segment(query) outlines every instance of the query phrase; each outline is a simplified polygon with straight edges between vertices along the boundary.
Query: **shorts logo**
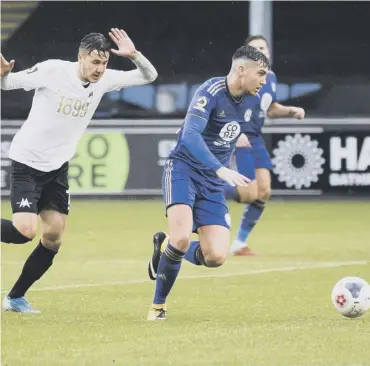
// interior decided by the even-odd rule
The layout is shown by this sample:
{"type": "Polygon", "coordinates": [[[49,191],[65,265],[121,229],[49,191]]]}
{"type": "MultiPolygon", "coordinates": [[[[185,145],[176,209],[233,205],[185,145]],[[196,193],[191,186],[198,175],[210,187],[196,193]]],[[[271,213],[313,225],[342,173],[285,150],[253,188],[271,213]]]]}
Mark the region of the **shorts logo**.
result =
{"type": "Polygon", "coordinates": [[[239,123],[232,121],[233,122],[226,123],[221,130],[219,134],[220,137],[223,141],[230,142],[234,140],[239,136],[241,128],[240,127],[239,123]]]}
{"type": "Polygon", "coordinates": [[[31,204],[32,206],[32,203],[27,200],[29,199],[25,198],[22,198],[20,202],[17,202],[15,203],[19,205],[19,208],[28,207],[29,209],[31,204]]]}

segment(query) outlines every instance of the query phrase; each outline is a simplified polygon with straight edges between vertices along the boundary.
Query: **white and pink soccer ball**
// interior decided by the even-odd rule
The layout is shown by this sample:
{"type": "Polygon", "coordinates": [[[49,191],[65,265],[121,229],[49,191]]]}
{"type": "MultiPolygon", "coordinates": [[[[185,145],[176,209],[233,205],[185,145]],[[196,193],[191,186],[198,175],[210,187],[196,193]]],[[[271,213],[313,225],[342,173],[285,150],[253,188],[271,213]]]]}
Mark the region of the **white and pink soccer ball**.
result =
{"type": "Polygon", "coordinates": [[[363,279],[359,277],[345,277],[338,281],[335,285],[332,291],[331,298],[335,309],[344,316],[350,318],[356,318],[361,316],[369,310],[370,306],[370,285],[363,279]]]}

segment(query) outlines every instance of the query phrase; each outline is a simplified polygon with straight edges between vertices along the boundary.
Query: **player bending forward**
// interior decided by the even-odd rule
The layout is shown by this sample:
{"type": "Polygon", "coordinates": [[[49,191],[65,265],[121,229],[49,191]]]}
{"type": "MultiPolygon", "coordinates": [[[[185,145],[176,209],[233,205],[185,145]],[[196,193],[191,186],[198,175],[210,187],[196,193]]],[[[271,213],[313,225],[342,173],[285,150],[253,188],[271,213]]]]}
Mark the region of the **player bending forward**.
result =
{"type": "Polygon", "coordinates": [[[265,84],[269,63],[265,55],[252,47],[242,46],[233,55],[231,69],[227,76],[213,78],[202,84],[193,97],[179,135],[177,144],[170,154],[165,164],[162,183],[166,212],[169,228],[169,240],[164,232],[157,232],[153,237],[154,252],[149,265],[149,276],[156,281],[154,300],[148,314],[148,320],[161,320],[166,318],[166,300],[179,272],[183,258],[196,265],[203,265],[209,267],[217,267],[223,265],[229,249],[230,233],[230,218],[226,204],[224,193],[225,182],[233,185],[245,187],[249,182],[248,178],[226,167],[236,142],[249,118],[254,106],[260,103],[258,91],[265,84]],[[190,242],[191,232],[197,232],[200,240],[190,242]]]}
{"type": "Polygon", "coordinates": [[[110,49],[108,38],[98,33],[90,33],[83,38],[80,44],[77,63],[59,60],[49,60],[39,63],[27,70],[15,73],[11,73],[15,61],[7,62],[1,55],[1,89],[6,90],[18,89],[35,90],[31,111],[26,121],[14,138],[10,147],[9,156],[12,161],[11,174],[11,202],[13,214],[12,221],[1,218],[1,241],[5,243],[25,244],[36,236],[38,215],[41,220],[41,241],[25,262],[22,272],[14,286],[3,301],[3,308],[7,311],[37,313],[24,297],[27,290],[48,270],[60,248],[69,208],[68,161],[74,156],[77,144],[83,134],[104,94],[111,91],[132,86],[150,83],[156,79],[157,73],[153,66],[135,47],[128,35],[122,30],[112,28],[109,36],[119,49],[110,49]],[[128,71],[107,70],[110,52],[120,56],[130,58],[138,68],[136,70],[128,71]]]}

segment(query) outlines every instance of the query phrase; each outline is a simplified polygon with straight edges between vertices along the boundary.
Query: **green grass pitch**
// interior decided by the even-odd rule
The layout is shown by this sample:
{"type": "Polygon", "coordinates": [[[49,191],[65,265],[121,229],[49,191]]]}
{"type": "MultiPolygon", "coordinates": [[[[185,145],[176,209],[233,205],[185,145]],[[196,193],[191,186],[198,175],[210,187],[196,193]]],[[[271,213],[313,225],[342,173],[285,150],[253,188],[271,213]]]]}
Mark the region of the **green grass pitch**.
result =
{"type": "MultiPolygon", "coordinates": [[[[370,365],[370,312],[359,319],[346,319],[334,311],[330,299],[331,290],[336,281],[345,276],[358,275],[370,282],[370,210],[368,202],[271,202],[251,237],[251,245],[260,255],[254,258],[231,257],[222,268],[212,269],[196,267],[184,262],[179,278],[168,300],[168,318],[166,322],[146,322],[146,315],[153,296],[154,283],[147,279],[147,262],[152,250],[151,241],[152,233],[167,226],[161,201],[83,201],[73,200],[63,245],[50,270],[33,288],[27,297],[34,307],[43,311],[38,315],[2,313],[2,366],[71,366],[144,365],[153,366],[174,365],[319,366],[370,365]]],[[[25,260],[37,243],[37,238],[30,244],[19,246],[2,244],[2,297],[18,276],[25,260]]],[[[234,234],[237,228],[243,205],[230,204],[234,234]]],[[[9,203],[3,200],[2,217],[10,218],[9,203]]]]}

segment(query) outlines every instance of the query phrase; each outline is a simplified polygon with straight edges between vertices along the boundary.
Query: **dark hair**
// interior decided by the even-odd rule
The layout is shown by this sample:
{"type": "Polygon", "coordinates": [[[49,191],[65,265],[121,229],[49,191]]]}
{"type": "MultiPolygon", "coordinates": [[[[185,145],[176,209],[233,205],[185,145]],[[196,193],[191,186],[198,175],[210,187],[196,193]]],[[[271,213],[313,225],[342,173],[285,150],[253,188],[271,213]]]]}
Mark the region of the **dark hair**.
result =
{"type": "Polygon", "coordinates": [[[266,38],[262,35],[252,35],[247,37],[244,43],[245,46],[249,45],[249,43],[255,40],[261,40],[265,41],[268,46],[268,42],[266,38]]]}
{"type": "Polygon", "coordinates": [[[256,61],[261,64],[262,64],[263,67],[269,67],[269,61],[267,57],[261,52],[255,48],[251,46],[247,45],[248,46],[243,46],[237,49],[232,58],[232,60],[244,58],[245,59],[256,61]]]}
{"type": "Polygon", "coordinates": [[[99,55],[104,54],[107,52],[110,52],[110,43],[109,41],[103,34],[99,33],[90,33],[83,37],[81,41],[79,48],[80,52],[82,50],[89,52],[87,53],[89,54],[95,50],[97,51],[99,55]]]}

